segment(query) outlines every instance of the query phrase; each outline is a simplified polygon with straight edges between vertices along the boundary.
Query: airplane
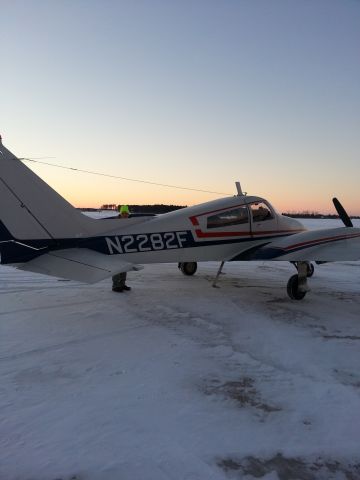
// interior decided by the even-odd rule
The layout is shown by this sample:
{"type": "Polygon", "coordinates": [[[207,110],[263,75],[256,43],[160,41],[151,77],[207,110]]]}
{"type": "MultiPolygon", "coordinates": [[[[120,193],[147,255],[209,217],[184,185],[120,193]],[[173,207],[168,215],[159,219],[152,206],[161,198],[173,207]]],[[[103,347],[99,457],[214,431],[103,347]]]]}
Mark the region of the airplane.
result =
{"type": "Polygon", "coordinates": [[[216,280],[225,261],[255,261],[262,260],[291,262],[297,267],[297,273],[291,276],[287,284],[287,293],[292,300],[302,300],[309,290],[307,278],[312,275],[314,268],[312,262],[352,261],[360,260],[360,228],[354,228],[350,219],[338,200],[333,198],[335,207],[344,223],[344,227],[308,231],[298,220],[282,215],[264,198],[243,194],[240,183],[236,182],[237,194],[163,214],[151,216],[135,216],[124,219],[115,218],[93,219],[85,215],[71,205],[5,147],[0,139],[0,246],[1,264],[13,266],[18,269],[92,284],[122,272],[137,271],[144,267],[139,264],[166,263],[177,263],[183,274],[192,275],[196,270],[197,262],[216,261],[221,262],[216,280]]]}

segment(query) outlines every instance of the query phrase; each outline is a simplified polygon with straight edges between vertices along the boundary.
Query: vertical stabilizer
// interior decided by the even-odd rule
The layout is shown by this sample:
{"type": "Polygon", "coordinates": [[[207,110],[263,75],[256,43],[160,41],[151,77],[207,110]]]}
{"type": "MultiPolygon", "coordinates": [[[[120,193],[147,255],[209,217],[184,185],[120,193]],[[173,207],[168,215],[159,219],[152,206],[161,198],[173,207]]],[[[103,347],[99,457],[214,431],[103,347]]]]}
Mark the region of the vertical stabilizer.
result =
{"type": "Polygon", "coordinates": [[[87,236],[89,232],[92,221],[77,210],[27,167],[0,142],[0,220],[15,239],[43,239],[77,237],[87,236]]]}

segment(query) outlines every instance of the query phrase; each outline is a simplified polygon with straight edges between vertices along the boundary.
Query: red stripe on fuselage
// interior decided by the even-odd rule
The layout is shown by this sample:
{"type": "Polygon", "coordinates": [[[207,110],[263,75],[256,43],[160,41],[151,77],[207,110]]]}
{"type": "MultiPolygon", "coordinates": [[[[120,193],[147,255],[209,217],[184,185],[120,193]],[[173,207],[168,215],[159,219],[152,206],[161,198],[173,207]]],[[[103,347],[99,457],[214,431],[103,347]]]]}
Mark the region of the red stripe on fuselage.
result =
{"type": "Polygon", "coordinates": [[[321,238],[305,242],[301,242],[287,247],[283,250],[290,250],[301,247],[305,247],[314,246],[319,244],[333,241],[350,239],[358,237],[360,237],[360,236],[359,232],[355,234],[350,234],[338,236],[336,236],[321,238]]]}
{"type": "Polygon", "coordinates": [[[250,231],[244,232],[203,232],[199,229],[195,230],[196,235],[200,238],[208,238],[231,237],[231,236],[238,237],[246,237],[246,236],[250,238],[254,236],[275,235],[280,235],[278,234],[285,235],[293,234],[302,230],[277,230],[273,231],[251,232],[250,231]]]}

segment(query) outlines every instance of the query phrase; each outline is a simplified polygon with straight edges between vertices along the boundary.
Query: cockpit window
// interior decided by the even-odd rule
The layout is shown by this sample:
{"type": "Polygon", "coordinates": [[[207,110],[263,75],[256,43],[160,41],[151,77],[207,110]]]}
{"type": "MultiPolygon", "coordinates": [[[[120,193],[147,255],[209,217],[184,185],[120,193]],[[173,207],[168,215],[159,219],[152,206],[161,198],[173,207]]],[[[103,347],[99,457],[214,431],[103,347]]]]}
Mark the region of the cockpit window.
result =
{"type": "Polygon", "coordinates": [[[248,215],[248,210],[246,206],[238,207],[235,209],[219,213],[211,216],[207,218],[207,229],[225,227],[236,225],[245,224],[249,222],[248,215]]]}
{"type": "Polygon", "coordinates": [[[261,202],[257,202],[250,205],[254,222],[259,222],[273,219],[274,218],[269,208],[265,203],[261,202]]]}

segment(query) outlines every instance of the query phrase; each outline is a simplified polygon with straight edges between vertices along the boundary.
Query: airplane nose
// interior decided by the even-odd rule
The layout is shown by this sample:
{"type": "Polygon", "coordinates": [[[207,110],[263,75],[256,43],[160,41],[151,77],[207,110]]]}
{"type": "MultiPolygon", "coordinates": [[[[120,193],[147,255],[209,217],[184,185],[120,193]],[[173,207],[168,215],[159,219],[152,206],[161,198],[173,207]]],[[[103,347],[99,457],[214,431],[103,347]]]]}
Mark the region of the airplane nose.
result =
{"type": "Polygon", "coordinates": [[[298,220],[297,219],[285,216],[281,216],[280,218],[279,227],[281,229],[293,230],[297,232],[307,230],[307,228],[298,220]]]}
{"type": "Polygon", "coordinates": [[[291,223],[294,229],[299,229],[306,230],[305,226],[299,221],[297,219],[291,218],[291,223]]]}

